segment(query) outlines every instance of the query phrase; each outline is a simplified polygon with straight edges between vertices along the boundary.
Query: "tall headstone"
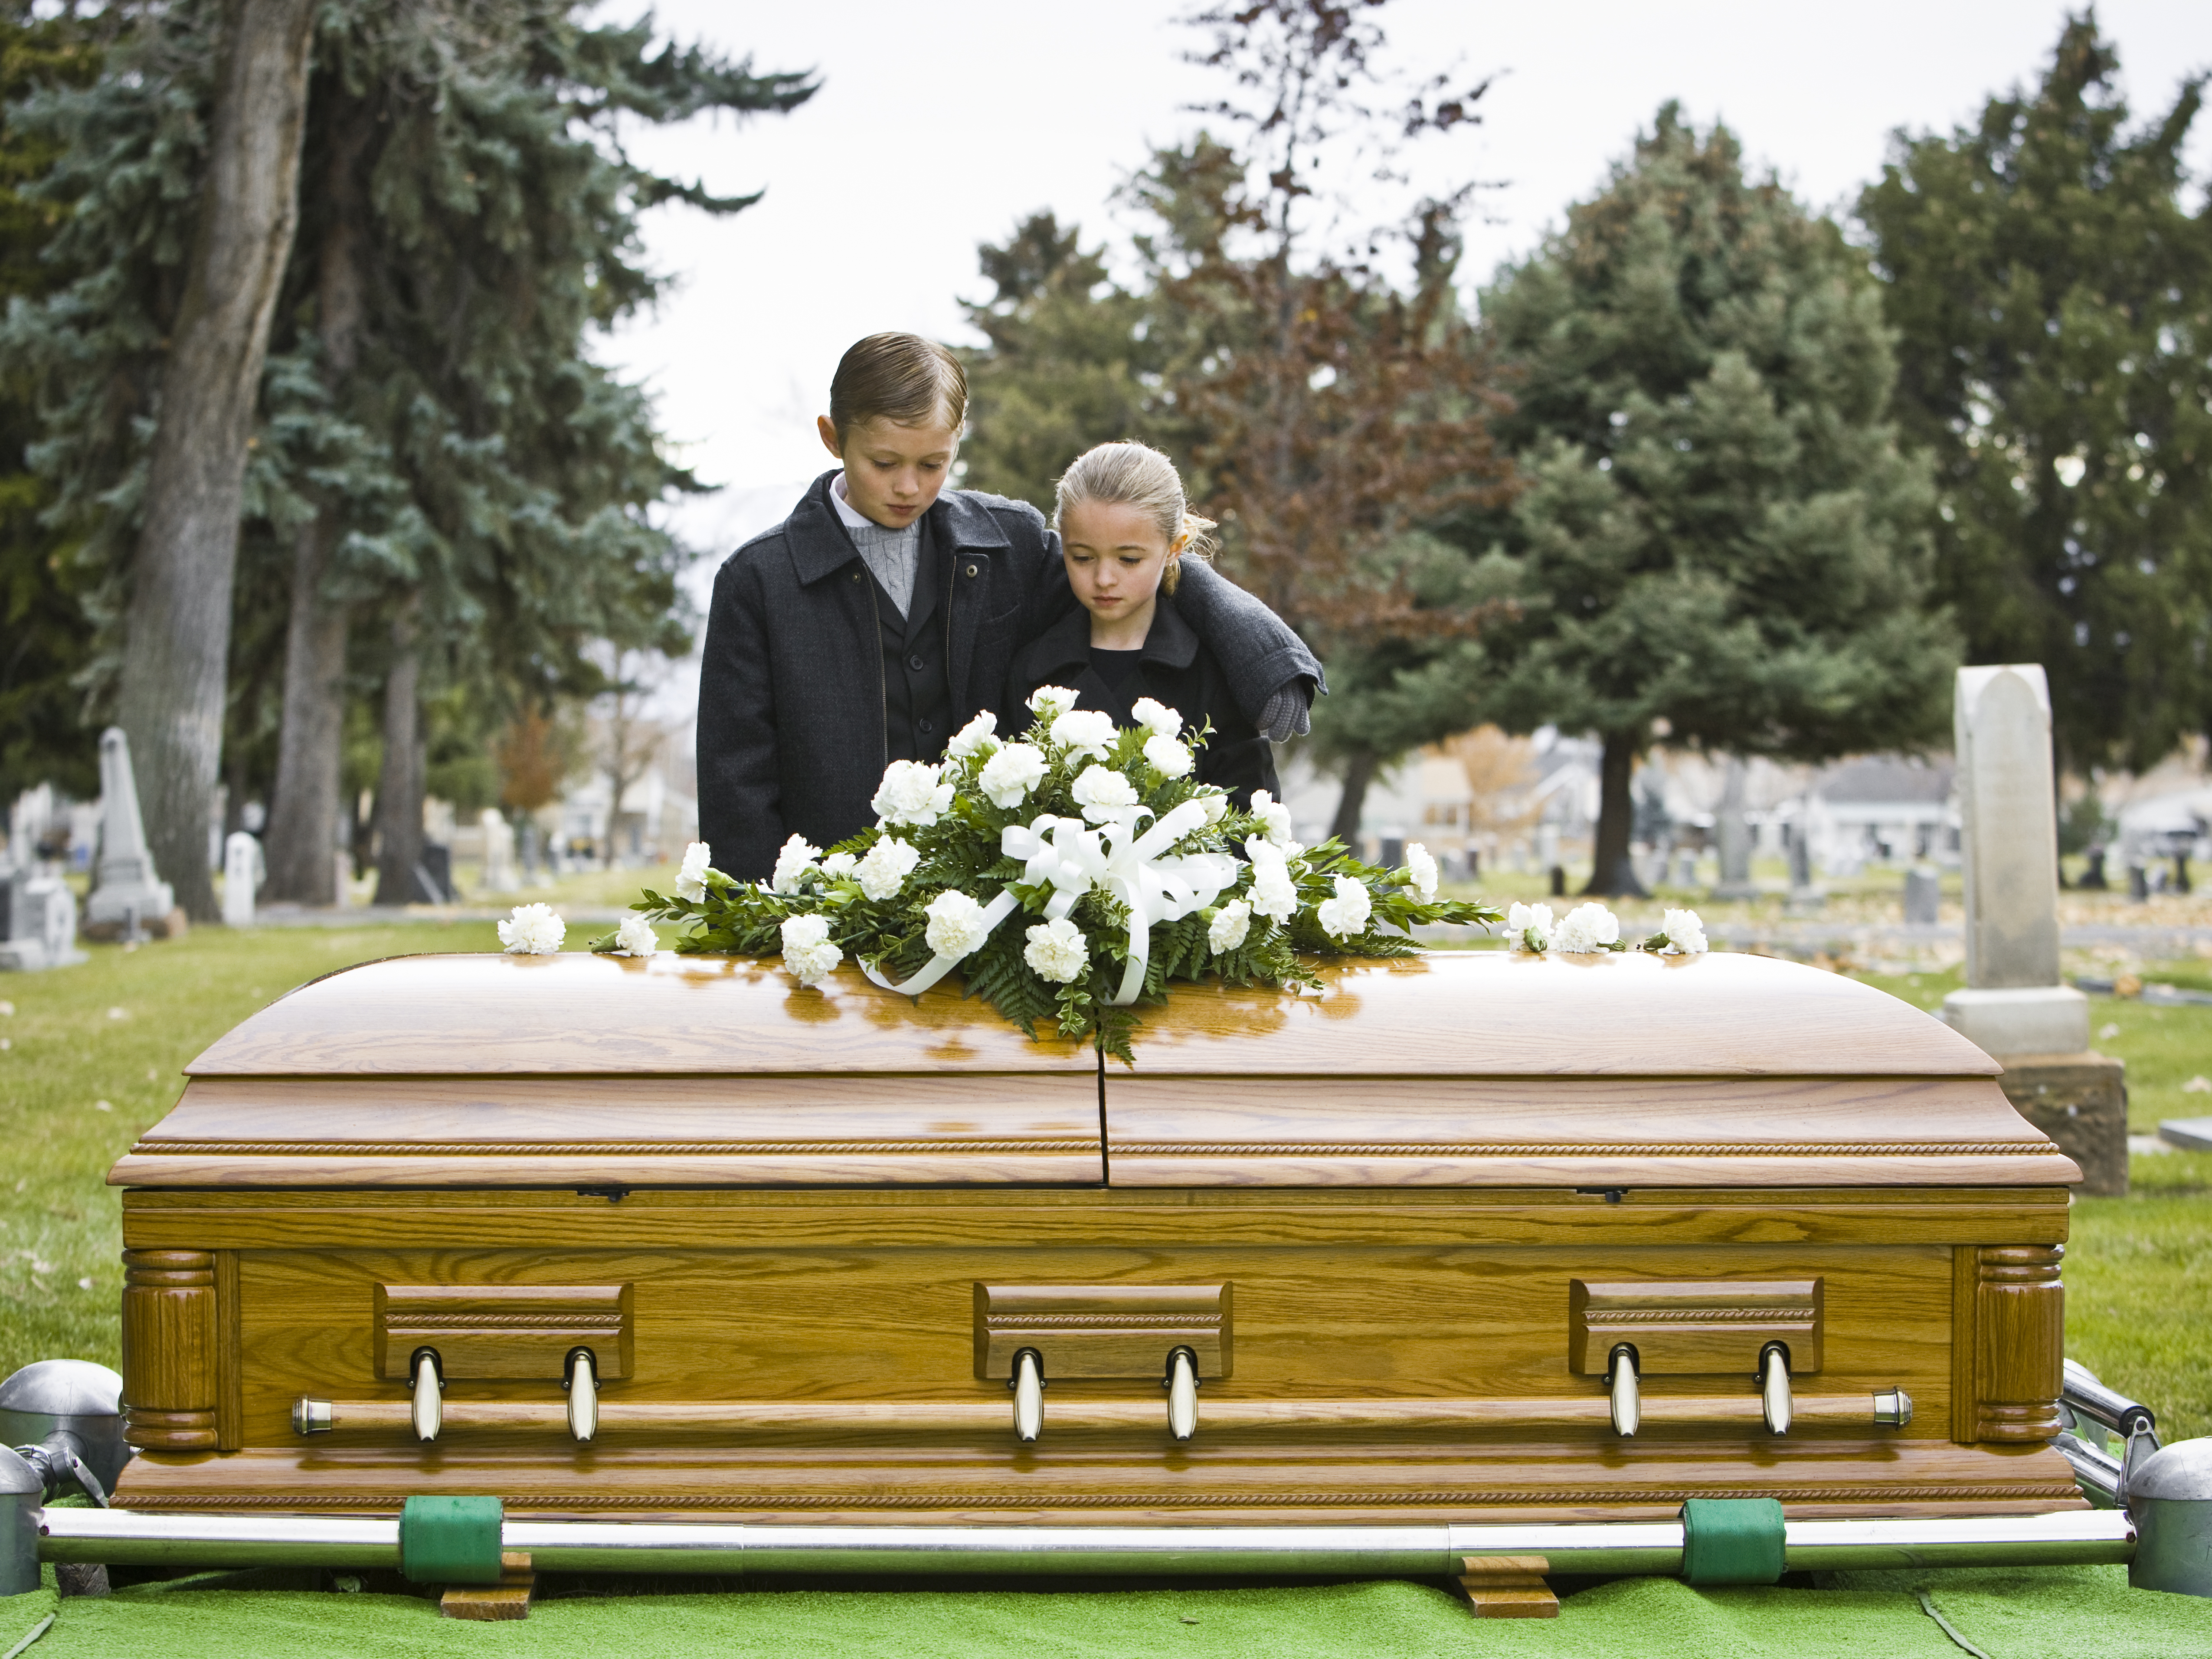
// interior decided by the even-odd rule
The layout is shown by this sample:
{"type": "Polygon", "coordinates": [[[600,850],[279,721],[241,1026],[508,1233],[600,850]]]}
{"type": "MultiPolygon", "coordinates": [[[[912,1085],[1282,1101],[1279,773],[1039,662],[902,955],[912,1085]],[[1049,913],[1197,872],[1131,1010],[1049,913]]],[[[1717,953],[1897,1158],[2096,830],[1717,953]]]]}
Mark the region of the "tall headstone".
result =
{"type": "Polygon", "coordinates": [[[2088,1048],[2088,1004],[2081,993],[2061,983],[2057,911],[2057,848],[2048,689],[2040,665],[1964,667],[1958,671],[1954,726],[1962,836],[1966,944],[1966,988],[1946,998],[1944,1018],[1995,1056],[2077,1053],[2088,1048]]]}
{"type": "Polygon", "coordinates": [[[148,848],[125,733],[118,727],[109,727],[101,736],[100,758],[102,789],[100,849],[94,888],[86,908],[86,920],[90,926],[106,927],[134,922],[143,928],[164,921],[175,908],[171,885],[160,880],[148,848]]]}
{"type": "Polygon", "coordinates": [[[1741,757],[1730,757],[1725,768],[1722,798],[1716,815],[1715,833],[1719,867],[1717,882],[1711,894],[1716,901],[1756,897],[1758,890],[1751,878],[1752,830],[1746,816],[1747,799],[1747,765],[1741,757]]]}
{"type": "Polygon", "coordinates": [[[264,870],[263,857],[257,837],[241,830],[228,836],[225,841],[222,916],[226,927],[246,927],[253,924],[256,896],[264,870]]]}
{"type": "Polygon", "coordinates": [[[516,865],[514,830],[495,809],[486,808],[480,816],[483,841],[483,885],[488,892],[504,895],[520,891],[520,882],[516,865]]]}

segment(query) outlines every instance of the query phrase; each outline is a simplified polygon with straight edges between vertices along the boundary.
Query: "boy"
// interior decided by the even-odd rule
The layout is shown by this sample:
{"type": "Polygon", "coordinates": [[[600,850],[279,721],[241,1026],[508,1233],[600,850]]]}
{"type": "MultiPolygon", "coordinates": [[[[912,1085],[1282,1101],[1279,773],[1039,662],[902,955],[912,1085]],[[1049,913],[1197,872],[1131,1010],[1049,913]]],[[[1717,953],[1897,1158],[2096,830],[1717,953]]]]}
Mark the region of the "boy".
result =
{"type": "MultiPolygon", "coordinates": [[[[945,489],[966,410],[965,374],[945,348],[908,334],[877,334],[858,343],[840,362],[819,435],[844,470],[819,477],[785,522],[739,548],[717,574],[704,652],[697,737],[701,830],[716,868],[744,881],[766,878],[790,834],[826,848],[874,822],[871,800],[890,760],[936,761],[949,738],[978,712],[998,705],[1013,655],[1075,605],[1055,537],[1035,507],[981,492],[945,489]]],[[[1264,605],[1195,562],[1178,591],[1177,605],[1237,686],[1251,689],[1248,717],[1276,741],[1300,731],[1322,670],[1302,641],[1264,605]]]]}

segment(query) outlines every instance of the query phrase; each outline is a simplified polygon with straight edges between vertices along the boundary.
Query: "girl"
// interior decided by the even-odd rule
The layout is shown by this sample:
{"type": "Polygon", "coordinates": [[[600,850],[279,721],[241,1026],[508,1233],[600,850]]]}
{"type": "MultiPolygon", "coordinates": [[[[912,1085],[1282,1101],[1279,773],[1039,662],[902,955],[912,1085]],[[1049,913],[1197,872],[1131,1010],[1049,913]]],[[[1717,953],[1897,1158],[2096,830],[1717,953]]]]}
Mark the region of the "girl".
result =
{"type": "Polygon", "coordinates": [[[1167,457],[1139,442],[1098,445],[1077,459],[1059,482],[1054,519],[1069,585],[1081,605],[1016,654],[1004,707],[1018,710],[1039,686],[1059,684],[1078,693],[1078,706],[1110,714],[1120,725],[1135,724],[1132,704],[1148,696],[1178,711],[1189,733],[1212,722],[1214,732],[1199,755],[1198,781],[1223,787],[1245,809],[1256,788],[1279,794],[1271,745],[1241,708],[1244,702],[1217,657],[1178,610],[1175,598],[1186,559],[1204,559],[1211,552],[1212,521],[1189,513],[1179,475],[1167,457]]]}

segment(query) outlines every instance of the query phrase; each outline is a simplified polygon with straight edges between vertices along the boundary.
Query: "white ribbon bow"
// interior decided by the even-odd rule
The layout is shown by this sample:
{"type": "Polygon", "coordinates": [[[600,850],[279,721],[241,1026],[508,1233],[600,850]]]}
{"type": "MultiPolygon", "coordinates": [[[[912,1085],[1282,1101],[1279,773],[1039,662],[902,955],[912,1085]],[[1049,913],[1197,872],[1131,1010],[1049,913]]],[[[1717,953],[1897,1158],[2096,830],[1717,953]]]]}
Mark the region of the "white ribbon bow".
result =
{"type": "MultiPolygon", "coordinates": [[[[1130,1005],[1142,992],[1148,963],[1150,928],[1157,922],[1177,921],[1210,904],[1238,878],[1242,861],[1224,854],[1163,855],[1167,849],[1207,823],[1207,813],[1201,801],[1189,800],[1173,809],[1141,833],[1136,829],[1142,808],[1092,830],[1078,820],[1046,814],[1025,826],[1008,826],[1002,833],[1002,854],[1024,862],[1023,884],[1054,890],[1043,911],[1048,921],[1064,918],[1081,896],[1096,887],[1111,891],[1129,912],[1127,968],[1113,1006],[1130,1005]]],[[[918,994],[935,985],[961,958],[939,953],[912,979],[896,985],[865,963],[862,970],[878,986],[901,994],[918,994]]],[[[980,943],[1019,902],[1010,886],[984,908],[980,943]]]]}

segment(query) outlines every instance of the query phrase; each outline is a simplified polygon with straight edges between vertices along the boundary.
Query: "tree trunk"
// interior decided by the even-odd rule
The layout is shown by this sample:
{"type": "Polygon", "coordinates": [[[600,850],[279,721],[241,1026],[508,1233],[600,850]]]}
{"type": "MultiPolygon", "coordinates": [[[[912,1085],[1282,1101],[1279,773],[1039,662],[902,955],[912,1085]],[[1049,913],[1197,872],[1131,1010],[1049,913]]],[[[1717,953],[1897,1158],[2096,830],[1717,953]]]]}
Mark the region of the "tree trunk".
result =
{"type": "Polygon", "coordinates": [[[220,763],[234,579],[246,458],[275,301],[293,240],[313,6],[311,0],[230,0],[226,9],[205,186],[161,391],[140,536],[134,555],[119,700],[120,722],[129,735],[154,862],[190,916],[218,920],[207,849],[210,811],[220,763]]]}
{"type": "Polygon", "coordinates": [[[379,905],[404,905],[418,898],[416,871],[422,860],[425,757],[419,710],[419,661],[411,601],[392,625],[395,655],[386,682],[383,729],[384,751],[377,794],[378,881],[374,902],[379,905]]]}
{"type": "Polygon", "coordinates": [[[1650,896],[1638,879],[1629,853],[1633,822],[1632,778],[1643,734],[1631,732],[1605,733],[1601,766],[1601,806],[1595,833],[1592,877],[1583,890],[1585,896],[1644,898],[1650,896]]]}
{"type": "MultiPolygon", "coordinates": [[[[346,608],[326,599],[322,588],[345,527],[335,506],[328,503],[297,535],[290,599],[278,760],[267,836],[268,894],[272,898],[315,905],[334,904],[345,690],[346,608]]],[[[329,123],[332,138],[325,187],[329,217],[318,257],[318,313],[324,385],[336,396],[357,362],[364,303],[359,259],[362,206],[356,172],[373,131],[367,104],[339,89],[331,93],[329,123]]]]}
{"type": "Polygon", "coordinates": [[[1364,796],[1378,768],[1378,757],[1373,749],[1363,747],[1352,751],[1346,763],[1341,791],[1330,834],[1357,854],[1364,796]]]}

